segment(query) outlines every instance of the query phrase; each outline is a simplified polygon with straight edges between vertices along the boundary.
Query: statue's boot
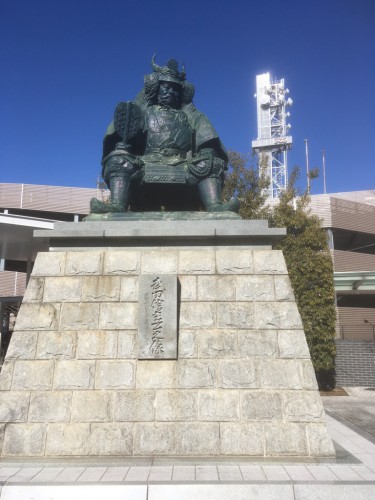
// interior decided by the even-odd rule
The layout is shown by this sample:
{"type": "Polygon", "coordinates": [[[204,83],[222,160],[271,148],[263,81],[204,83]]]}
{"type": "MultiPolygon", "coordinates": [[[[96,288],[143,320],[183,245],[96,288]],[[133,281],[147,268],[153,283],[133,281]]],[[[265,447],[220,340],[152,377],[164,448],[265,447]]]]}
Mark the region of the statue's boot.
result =
{"type": "Polygon", "coordinates": [[[240,206],[240,201],[236,198],[231,199],[229,202],[223,203],[221,200],[221,183],[219,179],[215,178],[206,178],[198,183],[198,190],[200,198],[207,212],[220,212],[229,211],[238,213],[240,206]]]}
{"type": "Polygon", "coordinates": [[[130,186],[130,178],[127,174],[126,176],[118,176],[110,178],[110,186],[111,198],[110,202],[103,202],[93,197],[90,202],[90,212],[99,214],[104,213],[122,213],[127,211],[128,205],[130,186]]]}

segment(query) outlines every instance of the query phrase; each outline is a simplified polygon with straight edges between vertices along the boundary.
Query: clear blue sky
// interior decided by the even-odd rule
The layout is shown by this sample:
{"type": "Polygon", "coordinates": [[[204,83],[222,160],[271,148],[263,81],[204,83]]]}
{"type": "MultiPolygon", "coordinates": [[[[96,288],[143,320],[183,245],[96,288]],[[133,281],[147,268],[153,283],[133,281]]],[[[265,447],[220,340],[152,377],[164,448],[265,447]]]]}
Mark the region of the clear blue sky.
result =
{"type": "MultiPolygon", "coordinates": [[[[294,145],[289,157],[290,167],[297,164],[305,168],[304,138],[309,138],[310,167],[321,167],[321,148],[326,149],[327,187],[328,192],[375,189],[375,0],[230,0],[142,0],[0,0],[0,182],[13,182],[70,186],[95,187],[100,166],[102,138],[118,101],[133,99],[142,86],[144,74],[151,72],[150,59],[156,50],[158,64],[165,64],[170,56],[186,64],[187,77],[196,87],[195,105],[210,118],[227,148],[247,153],[256,135],[255,79],[257,74],[269,71],[275,79],[284,77],[294,103],[290,119],[294,145]]],[[[323,193],[322,175],[313,185],[313,193],[323,193]]]]}

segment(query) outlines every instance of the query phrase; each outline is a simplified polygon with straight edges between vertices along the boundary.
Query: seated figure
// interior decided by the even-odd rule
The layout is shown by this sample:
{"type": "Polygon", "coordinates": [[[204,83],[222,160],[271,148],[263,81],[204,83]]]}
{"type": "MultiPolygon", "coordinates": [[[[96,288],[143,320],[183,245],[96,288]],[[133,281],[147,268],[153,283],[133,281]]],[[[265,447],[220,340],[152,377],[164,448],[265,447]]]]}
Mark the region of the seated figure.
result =
{"type": "Polygon", "coordinates": [[[239,203],[236,198],[224,204],[221,200],[221,192],[228,161],[227,154],[215,130],[206,116],[195,108],[192,102],[195,87],[185,79],[185,70],[179,71],[177,62],[171,58],[165,67],[158,66],[152,58],[153,73],[144,77],[144,88],[132,102],[123,102],[117,105],[113,120],[104,136],[102,167],[102,176],[110,190],[111,196],[109,204],[93,198],[90,205],[92,213],[125,212],[129,210],[129,205],[132,211],[167,210],[196,210],[203,208],[208,211],[238,211],[239,203]]]}

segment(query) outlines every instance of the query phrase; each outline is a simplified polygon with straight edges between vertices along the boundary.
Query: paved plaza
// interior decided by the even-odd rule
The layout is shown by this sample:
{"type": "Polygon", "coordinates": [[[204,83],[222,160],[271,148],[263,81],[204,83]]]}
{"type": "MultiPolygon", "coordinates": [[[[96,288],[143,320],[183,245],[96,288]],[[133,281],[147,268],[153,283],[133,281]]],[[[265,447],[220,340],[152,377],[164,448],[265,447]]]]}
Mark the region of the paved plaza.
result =
{"type": "Polygon", "coordinates": [[[73,459],[49,460],[44,462],[32,459],[19,462],[15,459],[2,459],[0,468],[1,500],[60,500],[64,499],[147,500],[175,499],[180,500],[227,499],[242,500],[253,499],[290,500],[315,499],[366,500],[375,498],[375,392],[358,388],[347,389],[348,396],[324,396],[323,401],[327,414],[328,427],[337,449],[337,460],[299,461],[293,458],[285,459],[224,459],[190,459],[146,458],[96,459],[85,460],[73,459]]]}

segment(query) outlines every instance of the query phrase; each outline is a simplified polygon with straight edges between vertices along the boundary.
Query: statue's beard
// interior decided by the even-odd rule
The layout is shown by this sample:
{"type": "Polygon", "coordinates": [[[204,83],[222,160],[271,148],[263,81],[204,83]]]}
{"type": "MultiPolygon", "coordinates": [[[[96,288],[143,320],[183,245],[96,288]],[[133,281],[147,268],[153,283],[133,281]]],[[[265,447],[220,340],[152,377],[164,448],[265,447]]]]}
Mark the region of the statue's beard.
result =
{"type": "Polygon", "coordinates": [[[176,109],[179,108],[179,97],[172,95],[160,96],[159,94],[158,99],[158,104],[162,106],[165,106],[176,109]]]}

